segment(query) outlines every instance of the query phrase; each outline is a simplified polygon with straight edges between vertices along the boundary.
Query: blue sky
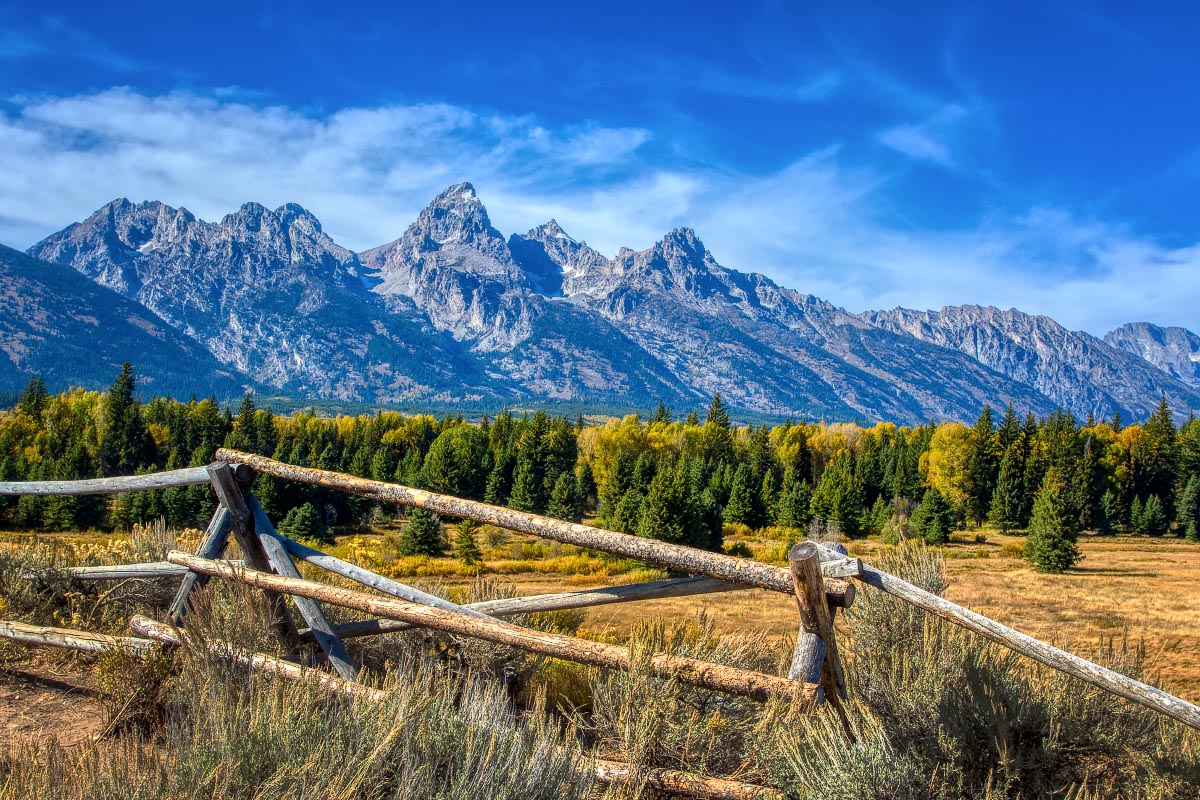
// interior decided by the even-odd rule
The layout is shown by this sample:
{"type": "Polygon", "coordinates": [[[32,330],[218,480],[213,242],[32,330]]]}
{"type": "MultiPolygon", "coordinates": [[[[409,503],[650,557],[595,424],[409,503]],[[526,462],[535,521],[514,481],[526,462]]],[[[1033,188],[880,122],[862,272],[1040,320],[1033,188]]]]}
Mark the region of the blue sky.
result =
{"type": "Polygon", "coordinates": [[[965,303],[1016,306],[1098,334],[1132,319],[1200,328],[1200,47],[1200,13],[1193,4],[995,3],[898,4],[698,3],[280,4],[63,3],[51,1],[0,6],[0,240],[22,248],[118,196],[163,200],[214,220],[252,199],[274,207],[292,200],[312,209],[339,243],[360,250],[394,239],[439,189],[470,179],[502,232],[522,232],[553,216],[572,234],[611,256],[620,246],[646,248],[672,226],[693,226],[722,264],[771,277],[855,311],[899,305],[918,308],[965,303]]]}

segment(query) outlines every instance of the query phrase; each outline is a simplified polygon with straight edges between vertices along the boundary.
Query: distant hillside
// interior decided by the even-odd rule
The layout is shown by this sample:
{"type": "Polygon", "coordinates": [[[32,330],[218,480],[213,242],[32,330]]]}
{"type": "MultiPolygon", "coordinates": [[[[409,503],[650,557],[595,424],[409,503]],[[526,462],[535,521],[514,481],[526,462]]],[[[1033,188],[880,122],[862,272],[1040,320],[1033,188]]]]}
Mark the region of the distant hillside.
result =
{"type": "Polygon", "coordinates": [[[1163,396],[1180,415],[1200,408],[1200,392],[1144,360],[1084,332],[1068,330],[1049,317],[1031,315],[1019,311],[968,305],[923,312],[903,309],[865,313],[862,319],[897,333],[906,334],[939,345],[960,350],[976,360],[1040,391],[1064,409],[1069,409],[1082,416],[1089,414],[1107,418],[1119,410],[1127,419],[1147,419],[1163,396]]]}
{"type": "Polygon", "coordinates": [[[51,389],[60,390],[72,385],[101,390],[111,384],[123,361],[133,361],[146,392],[181,397],[215,395],[225,399],[244,393],[247,381],[235,371],[223,367],[209,352],[139,305],[94,282],[67,267],[39,261],[0,244],[0,393],[23,389],[32,374],[41,374],[51,389]]]}

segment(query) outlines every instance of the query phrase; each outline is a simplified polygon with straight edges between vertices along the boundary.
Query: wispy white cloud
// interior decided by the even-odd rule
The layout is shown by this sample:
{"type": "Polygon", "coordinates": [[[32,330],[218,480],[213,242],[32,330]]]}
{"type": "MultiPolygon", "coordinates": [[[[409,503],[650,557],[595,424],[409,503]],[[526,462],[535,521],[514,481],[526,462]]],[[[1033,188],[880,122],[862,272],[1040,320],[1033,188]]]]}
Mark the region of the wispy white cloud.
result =
{"type": "Polygon", "coordinates": [[[955,144],[960,137],[962,127],[970,115],[965,109],[955,104],[948,104],[928,119],[918,124],[895,126],[879,133],[879,140],[886,146],[915,160],[929,162],[947,169],[955,169],[958,165],[954,154],[955,144]]]}
{"type": "Polygon", "coordinates": [[[765,273],[786,286],[813,293],[856,311],[899,305],[921,308],[964,303],[992,304],[1049,314],[1071,327],[1100,332],[1134,318],[1200,328],[1200,244],[1170,249],[1120,223],[1081,216],[1070,209],[1032,205],[1019,213],[996,213],[970,229],[934,232],[901,228],[889,198],[892,178],[838,143],[816,150],[767,175],[748,175],[688,160],[687,167],[656,161],[644,151],[653,132],[636,128],[607,128],[587,122],[552,128],[531,117],[488,114],[442,103],[347,109],[319,115],[258,103],[238,91],[148,96],[126,89],[62,98],[9,98],[9,114],[0,113],[0,241],[24,247],[118,196],[184,205],[206,219],[217,219],[251,199],[274,207],[295,200],[314,211],[337,241],[358,251],[398,237],[430,198],[451,182],[472,180],[502,232],[522,232],[554,216],[574,235],[611,256],[619,246],[648,247],[671,226],[694,226],[722,264],[765,273]]]}

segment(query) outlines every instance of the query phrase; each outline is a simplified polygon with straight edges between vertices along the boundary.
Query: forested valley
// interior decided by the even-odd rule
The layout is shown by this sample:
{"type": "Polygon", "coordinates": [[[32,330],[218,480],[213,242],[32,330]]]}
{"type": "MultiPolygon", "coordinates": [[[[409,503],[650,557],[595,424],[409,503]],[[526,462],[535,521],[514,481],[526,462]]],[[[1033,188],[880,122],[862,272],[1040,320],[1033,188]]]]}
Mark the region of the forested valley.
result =
{"type": "MultiPolygon", "coordinates": [[[[1200,539],[1200,420],[1192,418],[1177,427],[1166,402],[1146,421],[1078,419],[1062,411],[1043,419],[985,407],[972,427],[955,421],[912,426],[791,421],[775,426],[734,426],[721,396],[714,397],[703,420],[695,412],[679,420],[664,406],[647,419],[636,415],[600,422],[505,410],[477,422],[391,412],[330,418],[304,412],[282,418],[246,396],[236,410],[208,400],[137,399],[134,369],[127,364],[106,393],[77,390],[50,396],[37,376],[0,417],[0,481],[63,480],[158,471],[208,464],[220,446],[271,456],[285,462],[409,485],[576,521],[586,518],[613,530],[719,550],[728,526],[787,528],[792,539],[808,535],[881,536],[887,541],[914,536],[936,545],[954,529],[987,526],[1006,532],[1028,529],[1040,503],[1060,528],[1200,539]]],[[[216,506],[208,486],[104,497],[0,497],[0,522],[6,528],[46,531],[123,528],[162,517],[172,526],[203,526],[216,506]]],[[[339,531],[360,530],[395,510],[337,493],[260,477],[256,490],[269,514],[295,535],[320,539],[339,531]]],[[[407,545],[413,551],[440,555],[448,545],[434,535],[407,545]]]]}

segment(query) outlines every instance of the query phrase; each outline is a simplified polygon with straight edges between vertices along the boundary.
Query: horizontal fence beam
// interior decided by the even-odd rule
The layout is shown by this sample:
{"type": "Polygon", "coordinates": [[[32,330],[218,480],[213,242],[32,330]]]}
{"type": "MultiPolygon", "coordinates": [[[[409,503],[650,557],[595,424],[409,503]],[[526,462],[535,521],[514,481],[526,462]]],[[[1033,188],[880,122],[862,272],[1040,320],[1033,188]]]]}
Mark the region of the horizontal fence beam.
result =
{"type": "Polygon", "coordinates": [[[210,480],[205,466],[151,474],[67,481],[0,482],[0,495],[23,496],[27,495],[58,496],[69,495],[116,494],[133,491],[154,490],[208,484],[210,480]]]}
{"type": "MultiPolygon", "coordinates": [[[[730,591],[745,591],[749,588],[707,577],[686,577],[674,579],[565,593],[559,593],[490,600],[459,606],[465,611],[479,612],[491,617],[504,617],[522,614],[583,608],[636,601],[707,594],[730,591]]],[[[343,639],[411,630],[420,626],[404,622],[383,619],[348,623],[335,626],[335,630],[343,639]]],[[[309,639],[309,632],[301,631],[302,638],[309,639]]]]}
{"type": "MultiPolygon", "coordinates": [[[[177,578],[189,574],[187,568],[165,561],[105,566],[77,567],[62,569],[51,568],[23,573],[22,578],[26,580],[34,580],[41,579],[49,575],[62,575],[77,581],[104,581],[115,580],[177,578]]],[[[241,564],[241,560],[230,563],[241,564]]]]}
{"type": "Polygon", "coordinates": [[[122,648],[140,652],[153,647],[154,643],[148,640],[125,637],[116,637],[87,631],[32,625],[11,621],[0,621],[0,637],[27,645],[52,647],[85,652],[97,652],[122,648]]]}
{"type": "MultiPolygon", "coordinates": [[[[217,451],[216,458],[231,463],[244,464],[261,473],[295,482],[319,486],[383,502],[420,508],[448,516],[468,519],[527,534],[639,560],[656,565],[705,575],[732,582],[771,590],[790,595],[794,592],[789,570],[762,563],[648,538],[629,535],[404,486],[365,479],[329,471],[290,465],[269,458],[222,448],[217,451]]],[[[854,587],[844,580],[831,579],[826,582],[828,604],[847,608],[853,603],[854,587]]],[[[843,570],[841,555],[830,569],[843,570]]]]}
{"type": "MultiPolygon", "coordinates": [[[[543,655],[611,669],[631,670],[632,662],[628,648],[529,629],[498,620],[483,620],[460,613],[377,596],[300,579],[288,578],[197,557],[173,550],[168,556],[169,561],[186,566],[195,572],[297,596],[302,596],[382,617],[404,621],[454,634],[490,641],[543,655]]],[[[779,697],[805,702],[813,700],[816,687],[784,678],[668,654],[656,654],[649,659],[649,669],[656,674],[708,689],[764,700],[779,697]]]]}
{"type": "MultiPolygon", "coordinates": [[[[1200,731],[1200,708],[1163,690],[1139,681],[1055,647],[926,591],[891,574],[868,566],[864,568],[863,582],[906,601],[915,606],[978,634],[1044,665],[1152,709],[1200,731]]],[[[831,552],[826,546],[820,546],[823,551],[831,552]]]]}

